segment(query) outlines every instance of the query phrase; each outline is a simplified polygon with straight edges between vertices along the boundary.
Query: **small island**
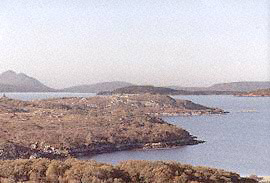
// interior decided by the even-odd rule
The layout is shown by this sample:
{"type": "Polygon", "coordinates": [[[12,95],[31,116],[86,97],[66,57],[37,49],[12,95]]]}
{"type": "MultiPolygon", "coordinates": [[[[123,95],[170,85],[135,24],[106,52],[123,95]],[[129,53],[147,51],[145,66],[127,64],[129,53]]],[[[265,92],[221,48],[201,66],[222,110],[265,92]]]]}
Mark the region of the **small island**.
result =
{"type": "Polygon", "coordinates": [[[129,95],[99,96],[88,98],[64,98],[43,100],[27,101],[23,101],[11,99],[4,97],[0,98],[0,130],[1,134],[0,141],[0,159],[35,158],[44,157],[52,159],[60,159],[72,156],[90,156],[101,153],[134,149],[161,148],[167,148],[177,146],[198,144],[202,142],[185,130],[167,123],[160,118],[161,116],[192,115],[217,114],[223,114],[224,110],[206,107],[187,100],[177,100],[168,96],[144,94],[146,95],[129,95]]]}

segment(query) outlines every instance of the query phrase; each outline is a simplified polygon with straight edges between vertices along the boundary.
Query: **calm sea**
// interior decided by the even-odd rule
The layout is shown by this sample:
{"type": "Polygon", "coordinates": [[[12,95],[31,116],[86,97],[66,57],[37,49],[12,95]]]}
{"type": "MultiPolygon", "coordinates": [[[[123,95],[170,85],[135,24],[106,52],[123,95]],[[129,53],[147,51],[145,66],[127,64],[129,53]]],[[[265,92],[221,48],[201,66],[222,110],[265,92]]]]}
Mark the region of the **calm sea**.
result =
{"type": "MultiPolygon", "coordinates": [[[[209,166],[234,171],[244,175],[256,174],[257,175],[270,175],[270,145],[269,141],[270,137],[270,97],[244,97],[222,96],[177,96],[174,98],[181,98],[188,99],[207,106],[218,107],[230,112],[229,114],[223,115],[196,116],[192,117],[167,117],[163,119],[168,122],[187,129],[191,134],[207,142],[199,145],[181,147],[173,149],[157,150],[125,151],[98,155],[91,158],[97,161],[116,164],[121,161],[130,159],[147,160],[171,160],[194,165],[209,166]]],[[[6,96],[13,98],[25,100],[64,97],[90,97],[96,94],[62,93],[7,93],[6,96]]]]}

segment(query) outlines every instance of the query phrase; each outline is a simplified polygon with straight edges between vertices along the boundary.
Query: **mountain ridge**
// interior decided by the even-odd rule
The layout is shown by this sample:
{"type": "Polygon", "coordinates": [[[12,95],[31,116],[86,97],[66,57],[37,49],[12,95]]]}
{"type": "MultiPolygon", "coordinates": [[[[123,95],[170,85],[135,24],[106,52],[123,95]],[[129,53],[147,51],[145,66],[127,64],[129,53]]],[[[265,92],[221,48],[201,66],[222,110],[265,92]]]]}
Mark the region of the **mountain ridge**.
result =
{"type": "MultiPolygon", "coordinates": [[[[45,85],[37,79],[33,77],[28,76],[27,74],[21,73],[17,73],[11,70],[8,70],[0,74],[0,92],[58,92],[81,93],[93,93],[106,92],[104,91],[110,92],[121,88],[135,86],[141,86],[137,85],[127,82],[123,81],[119,81],[103,82],[92,84],[77,85],[60,89],[56,89],[49,87],[45,85]]],[[[235,92],[243,92],[254,91],[254,90],[270,88],[270,81],[244,81],[242,82],[218,83],[208,87],[188,87],[174,86],[170,86],[158,87],[161,88],[169,88],[175,90],[179,90],[186,94],[191,93],[201,95],[232,94],[235,92]]]]}

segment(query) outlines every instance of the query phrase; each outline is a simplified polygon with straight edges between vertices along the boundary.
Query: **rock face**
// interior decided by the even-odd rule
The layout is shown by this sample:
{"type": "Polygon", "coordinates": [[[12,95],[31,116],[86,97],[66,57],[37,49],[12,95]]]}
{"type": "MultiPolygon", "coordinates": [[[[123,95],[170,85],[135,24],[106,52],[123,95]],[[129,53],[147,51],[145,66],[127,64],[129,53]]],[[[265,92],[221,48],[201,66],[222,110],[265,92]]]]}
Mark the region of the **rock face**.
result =
{"type": "Polygon", "coordinates": [[[28,76],[22,73],[20,73],[18,74],[13,71],[7,71],[1,74],[0,75],[0,92],[50,92],[55,91],[55,90],[46,86],[36,79],[28,76]]]}
{"type": "Polygon", "coordinates": [[[182,115],[221,114],[225,112],[219,109],[210,108],[184,100],[176,100],[168,96],[158,95],[127,95],[125,96],[100,96],[88,98],[65,98],[33,101],[29,102],[10,99],[5,97],[0,98],[0,139],[3,143],[2,147],[2,157],[0,154],[0,159],[7,159],[37,157],[46,157],[59,158],[71,155],[73,156],[90,155],[121,150],[141,148],[160,148],[184,145],[196,144],[202,142],[197,140],[185,130],[165,122],[158,116],[182,115]],[[9,149],[4,147],[12,147],[17,152],[22,150],[26,153],[19,153],[12,155],[4,155],[9,149]],[[4,145],[9,144],[9,146],[4,145]]]}

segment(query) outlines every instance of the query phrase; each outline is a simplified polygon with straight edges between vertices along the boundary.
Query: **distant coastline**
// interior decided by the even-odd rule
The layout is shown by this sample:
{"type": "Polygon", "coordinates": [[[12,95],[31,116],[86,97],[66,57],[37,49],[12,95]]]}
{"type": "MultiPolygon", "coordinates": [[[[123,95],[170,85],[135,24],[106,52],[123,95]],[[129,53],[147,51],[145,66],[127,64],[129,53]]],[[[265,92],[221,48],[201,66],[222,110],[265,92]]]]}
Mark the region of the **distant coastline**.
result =
{"type": "Polygon", "coordinates": [[[29,76],[23,73],[17,73],[13,71],[9,70],[0,74],[0,92],[4,93],[15,92],[47,92],[82,93],[89,93],[110,94],[110,92],[115,93],[131,93],[138,92],[137,88],[149,88],[144,91],[148,91],[148,93],[156,93],[168,95],[231,95],[235,95],[240,92],[244,92],[253,91],[253,90],[270,88],[270,81],[266,82],[240,82],[224,83],[216,84],[212,86],[208,87],[192,87],[170,86],[159,87],[148,85],[135,85],[131,83],[120,81],[105,82],[93,84],[85,85],[79,85],[71,87],[60,89],[55,89],[47,86],[35,78],[29,76]]]}
{"type": "Polygon", "coordinates": [[[262,89],[254,91],[248,92],[243,92],[236,95],[236,96],[243,97],[270,97],[270,88],[266,89],[262,89]]]}
{"type": "Polygon", "coordinates": [[[238,92],[230,91],[194,91],[178,90],[164,87],[146,86],[127,86],[129,87],[119,88],[112,91],[105,91],[97,93],[97,95],[104,95],[129,94],[151,94],[170,95],[232,95],[237,93],[238,92]]]}

